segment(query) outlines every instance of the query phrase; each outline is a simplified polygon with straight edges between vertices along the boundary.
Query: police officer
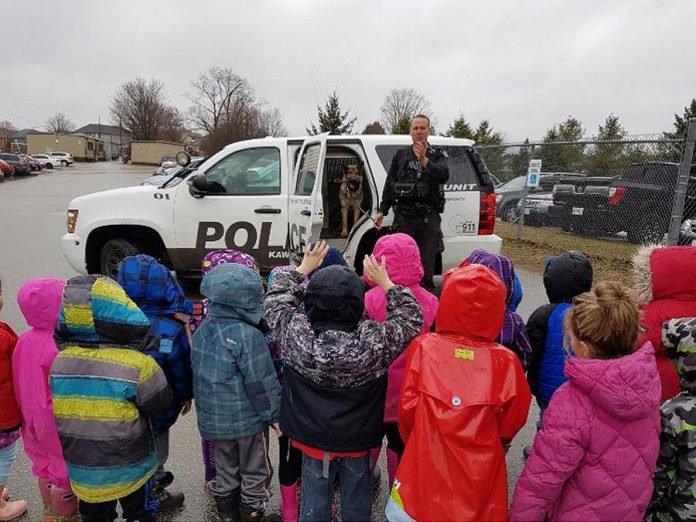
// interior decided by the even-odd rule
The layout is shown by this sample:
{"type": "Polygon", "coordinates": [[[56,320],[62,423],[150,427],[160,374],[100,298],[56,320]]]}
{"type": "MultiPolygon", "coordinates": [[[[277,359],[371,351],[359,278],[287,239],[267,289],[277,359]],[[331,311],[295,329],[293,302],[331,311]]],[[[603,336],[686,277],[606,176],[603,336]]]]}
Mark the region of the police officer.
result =
{"type": "Polygon", "coordinates": [[[430,120],[427,116],[420,114],[411,119],[410,132],[413,142],[411,147],[398,150],[392,161],[382,194],[382,200],[375,222],[375,228],[381,229],[383,218],[393,206],[395,215],[393,225],[393,231],[407,234],[414,238],[419,247],[424,273],[421,284],[428,290],[434,290],[433,276],[437,254],[442,251],[441,216],[445,204],[443,186],[449,179],[447,161],[448,157],[444,150],[430,146],[427,141],[431,129],[430,120]]]}

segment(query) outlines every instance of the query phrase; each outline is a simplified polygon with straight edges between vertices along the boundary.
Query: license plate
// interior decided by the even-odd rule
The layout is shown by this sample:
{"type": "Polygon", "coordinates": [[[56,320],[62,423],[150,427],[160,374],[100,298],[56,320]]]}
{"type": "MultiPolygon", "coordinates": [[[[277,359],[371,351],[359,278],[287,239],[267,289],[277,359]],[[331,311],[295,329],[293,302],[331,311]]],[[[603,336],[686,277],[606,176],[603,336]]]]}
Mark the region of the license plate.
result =
{"type": "Polygon", "coordinates": [[[584,208],[580,207],[573,207],[572,210],[572,215],[581,216],[582,216],[584,212],[584,208]]]}
{"type": "Polygon", "coordinates": [[[531,213],[531,209],[525,209],[524,212],[525,215],[530,215],[531,213]]]}

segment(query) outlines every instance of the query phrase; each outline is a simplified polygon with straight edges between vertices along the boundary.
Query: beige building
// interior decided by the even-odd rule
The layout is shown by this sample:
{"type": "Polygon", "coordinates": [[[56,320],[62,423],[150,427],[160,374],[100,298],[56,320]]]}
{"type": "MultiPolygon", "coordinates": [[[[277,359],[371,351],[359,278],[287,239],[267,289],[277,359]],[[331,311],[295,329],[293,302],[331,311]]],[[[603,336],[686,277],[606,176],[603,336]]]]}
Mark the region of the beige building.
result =
{"type": "Polygon", "coordinates": [[[67,152],[71,154],[76,161],[90,161],[105,160],[103,140],[82,134],[64,134],[42,133],[36,133],[27,133],[26,138],[27,154],[31,155],[49,152],[67,152]]]}
{"type": "Polygon", "coordinates": [[[174,156],[181,151],[186,150],[186,146],[182,143],[178,143],[162,141],[131,141],[131,163],[136,164],[158,165],[161,163],[163,156],[174,156]]]}

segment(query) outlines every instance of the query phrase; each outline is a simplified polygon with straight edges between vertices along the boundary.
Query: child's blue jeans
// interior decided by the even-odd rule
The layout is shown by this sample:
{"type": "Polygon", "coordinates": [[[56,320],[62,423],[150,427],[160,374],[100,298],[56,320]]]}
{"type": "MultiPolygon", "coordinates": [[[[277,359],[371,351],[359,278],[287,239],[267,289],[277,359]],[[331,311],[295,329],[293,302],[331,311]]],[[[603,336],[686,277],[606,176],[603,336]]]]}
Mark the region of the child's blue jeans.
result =
{"type": "Polygon", "coordinates": [[[302,475],[300,520],[304,522],[317,521],[325,522],[331,519],[331,512],[333,497],[333,484],[338,475],[340,485],[341,507],[341,518],[343,522],[354,521],[365,521],[370,520],[371,509],[373,496],[372,477],[369,454],[362,457],[351,457],[337,458],[328,463],[328,473],[324,473],[324,462],[314,459],[304,454],[302,464],[302,475]]]}
{"type": "Polygon", "coordinates": [[[9,479],[10,468],[16,457],[16,441],[5,447],[0,449],[0,485],[6,485],[9,479]]]}

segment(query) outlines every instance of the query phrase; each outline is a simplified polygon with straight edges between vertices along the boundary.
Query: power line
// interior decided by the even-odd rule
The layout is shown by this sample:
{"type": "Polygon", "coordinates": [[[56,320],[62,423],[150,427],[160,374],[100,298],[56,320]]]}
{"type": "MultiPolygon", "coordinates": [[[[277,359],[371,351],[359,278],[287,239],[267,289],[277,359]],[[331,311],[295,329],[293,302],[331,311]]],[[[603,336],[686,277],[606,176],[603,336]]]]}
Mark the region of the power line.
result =
{"type": "Polygon", "coordinates": [[[32,127],[38,127],[42,126],[33,121],[23,117],[0,108],[0,112],[1,112],[15,118],[17,118],[24,121],[29,123],[32,127]]]}

